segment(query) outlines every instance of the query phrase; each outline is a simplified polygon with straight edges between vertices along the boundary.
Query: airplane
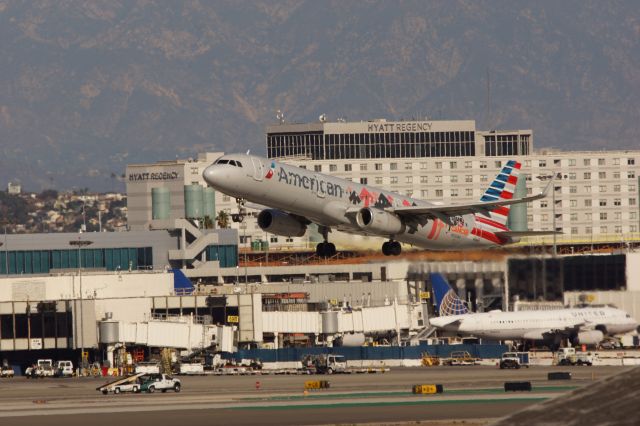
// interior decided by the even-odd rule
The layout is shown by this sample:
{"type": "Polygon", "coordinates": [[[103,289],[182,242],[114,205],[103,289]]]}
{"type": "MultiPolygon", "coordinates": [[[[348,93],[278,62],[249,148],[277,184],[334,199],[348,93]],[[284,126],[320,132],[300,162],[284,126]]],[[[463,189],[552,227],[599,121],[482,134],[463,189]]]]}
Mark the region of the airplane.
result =
{"type": "Polygon", "coordinates": [[[609,306],[533,311],[504,312],[499,310],[481,313],[472,313],[451,287],[444,277],[438,273],[431,273],[430,278],[439,316],[429,319],[430,325],[446,333],[464,335],[470,335],[495,340],[541,341],[552,347],[558,347],[562,340],[567,338],[574,344],[597,344],[604,340],[605,335],[623,334],[635,330],[640,331],[637,321],[624,311],[609,306]]]}
{"type": "Polygon", "coordinates": [[[509,230],[506,225],[511,205],[531,201],[546,197],[553,178],[541,194],[520,198],[512,198],[520,171],[521,164],[514,160],[508,160],[478,202],[464,203],[439,203],[416,199],[386,190],[248,154],[224,154],[203,171],[203,178],[212,188],[237,199],[239,212],[231,217],[239,222],[246,213],[246,201],[268,207],[258,214],[257,221],[260,228],[269,233],[288,237],[304,235],[309,224],[316,223],[324,239],[316,248],[317,256],[330,257],[336,254],[335,244],[328,242],[328,233],[333,229],[350,233],[388,238],[382,245],[382,254],[398,256],[401,252],[400,242],[431,250],[474,249],[501,246],[519,241],[520,237],[532,235],[549,235],[555,231],[531,231],[517,232],[509,230]]]}

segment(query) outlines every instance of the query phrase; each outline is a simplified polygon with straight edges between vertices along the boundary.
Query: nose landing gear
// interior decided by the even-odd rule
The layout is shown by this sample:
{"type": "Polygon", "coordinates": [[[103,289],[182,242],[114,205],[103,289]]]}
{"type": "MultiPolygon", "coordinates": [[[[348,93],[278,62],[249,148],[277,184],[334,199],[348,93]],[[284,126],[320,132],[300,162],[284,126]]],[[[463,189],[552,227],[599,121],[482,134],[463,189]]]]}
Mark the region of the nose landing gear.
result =
{"type": "Polygon", "coordinates": [[[239,223],[243,222],[244,218],[246,215],[245,200],[241,198],[237,198],[236,201],[238,209],[238,213],[235,213],[231,214],[232,221],[238,223],[239,223]]]}
{"type": "Polygon", "coordinates": [[[400,255],[402,250],[399,242],[391,240],[382,244],[382,253],[386,256],[396,256],[400,255]]]}

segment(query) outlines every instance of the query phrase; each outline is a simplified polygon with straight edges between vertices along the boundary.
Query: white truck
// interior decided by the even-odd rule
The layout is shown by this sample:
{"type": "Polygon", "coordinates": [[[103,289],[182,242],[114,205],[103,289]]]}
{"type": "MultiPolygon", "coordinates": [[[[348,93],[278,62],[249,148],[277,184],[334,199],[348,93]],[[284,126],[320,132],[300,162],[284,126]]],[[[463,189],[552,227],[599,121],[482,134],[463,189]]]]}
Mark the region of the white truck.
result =
{"type": "Polygon", "coordinates": [[[576,352],[575,348],[569,347],[571,348],[561,348],[556,352],[555,356],[556,364],[563,366],[571,365],[584,366],[582,365],[589,366],[593,365],[595,357],[591,352],[576,352]]]}
{"type": "Polygon", "coordinates": [[[148,375],[142,383],[140,390],[144,392],[153,393],[159,390],[164,393],[169,390],[173,390],[175,392],[180,392],[181,388],[181,384],[180,380],[165,374],[154,374],[152,375],[148,375]]]}
{"type": "Polygon", "coordinates": [[[55,371],[52,359],[39,359],[36,364],[26,369],[25,374],[26,378],[35,378],[54,377],[56,371],[55,371]]]}
{"type": "Polygon", "coordinates": [[[139,393],[142,387],[141,381],[145,375],[145,373],[138,373],[133,375],[122,378],[119,378],[114,381],[107,383],[96,388],[99,391],[106,395],[111,392],[117,394],[128,392],[139,393]]]}
{"type": "Polygon", "coordinates": [[[324,374],[347,373],[347,365],[345,357],[341,355],[326,354],[328,355],[321,354],[323,355],[306,355],[302,361],[303,368],[307,374],[324,374]]]}
{"type": "Polygon", "coordinates": [[[505,352],[502,356],[499,365],[500,369],[514,368],[518,369],[522,367],[529,367],[529,352],[505,352]]]}
{"type": "Polygon", "coordinates": [[[55,376],[58,377],[69,377],[73,376],[74,372],[73,364],[72,361],[67,360],[63,360],[61,361],[57,361],[55,371],[55,376]]]}

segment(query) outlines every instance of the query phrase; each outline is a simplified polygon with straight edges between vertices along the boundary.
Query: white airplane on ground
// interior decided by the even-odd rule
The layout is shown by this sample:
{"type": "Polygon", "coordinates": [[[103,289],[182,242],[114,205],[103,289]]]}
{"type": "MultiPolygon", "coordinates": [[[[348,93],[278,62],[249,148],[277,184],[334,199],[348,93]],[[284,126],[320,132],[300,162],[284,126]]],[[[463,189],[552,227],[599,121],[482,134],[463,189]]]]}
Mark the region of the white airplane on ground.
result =
{"type": "Polygon", "coordinates": [[[551,347],[557,347],[566,337],[574,344],[597,344],[603,340],[605,335],[623,334],[638,329],[638,322],[624,311],[609,306],[533,311],[504,312],[499,310],[482,313],[471,313],[442,275],[433,272],[430,276],[439,317],[429,318],[430,325],[446,332],[463,335],[469,335],[496,340],[543,341],[551,347]]]}
{"type": "Polygon", "coordinates": [[[245,201],[271,207],[258,213],[258,224],[266,232],[284,236],[303,236],[309,224],[316,223],[325,240],[317,245],[317,255],[332,256],[336,253],[335,245],[328,242],[328,232],[333,229],[356,234],[379,236],[390,239],[381,246],[384,255],[399,255],[401,251],[400,242],[432,250],[452,250],[497,247],[516,242],[521,236],[547,234],[551,232],[512,232],[506,226],[510,205],[529,202],[546,196],[551,182],[543,193],[514,200],[513,195],[520,171],[520,163],[513,160],[506,161],[505,165],[478,202],[453,204],[437,203],[415,199],[404,195],[247,154],[229,154],[219,158],[202,173],[205,181],[215,189],[237,199],[240,213],[234,217],[243,217],[245,201]]]}

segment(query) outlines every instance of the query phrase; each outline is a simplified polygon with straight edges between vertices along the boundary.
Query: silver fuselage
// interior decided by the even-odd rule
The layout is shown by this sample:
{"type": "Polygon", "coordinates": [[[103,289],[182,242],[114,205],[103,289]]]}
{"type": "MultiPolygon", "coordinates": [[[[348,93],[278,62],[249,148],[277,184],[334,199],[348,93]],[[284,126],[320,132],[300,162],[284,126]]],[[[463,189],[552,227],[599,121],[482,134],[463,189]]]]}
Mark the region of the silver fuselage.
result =
{"type": "Polygon", "coordinates": [[[410,198],[404,195],[367,185],[352,182],[348,180],[285,164],[258,156],[241,154],[230,154],[220,158],[239,162],[242,166],[235,166],[228,164],[214,164],[205,169],[203,176],[206,182],[215,189],[230,196],[266,206],[305,218],[317,224],[351,233],[389,238],[426,249],[438,250],[486,248],[501,245],[470,233],[476,223],[474,215],[470,214],[452,217],[451,221],[454,225],[447,224],[440,220],[424,219],[417,223],[410,223],[401,233],[394,235],[377,234],[364,231],[359,227],[354,217],[358,210],[365,207],[373,207],[382,210],[388,207],[412,206],[430,206],[435,204],[427,201],[410,198]]]}

